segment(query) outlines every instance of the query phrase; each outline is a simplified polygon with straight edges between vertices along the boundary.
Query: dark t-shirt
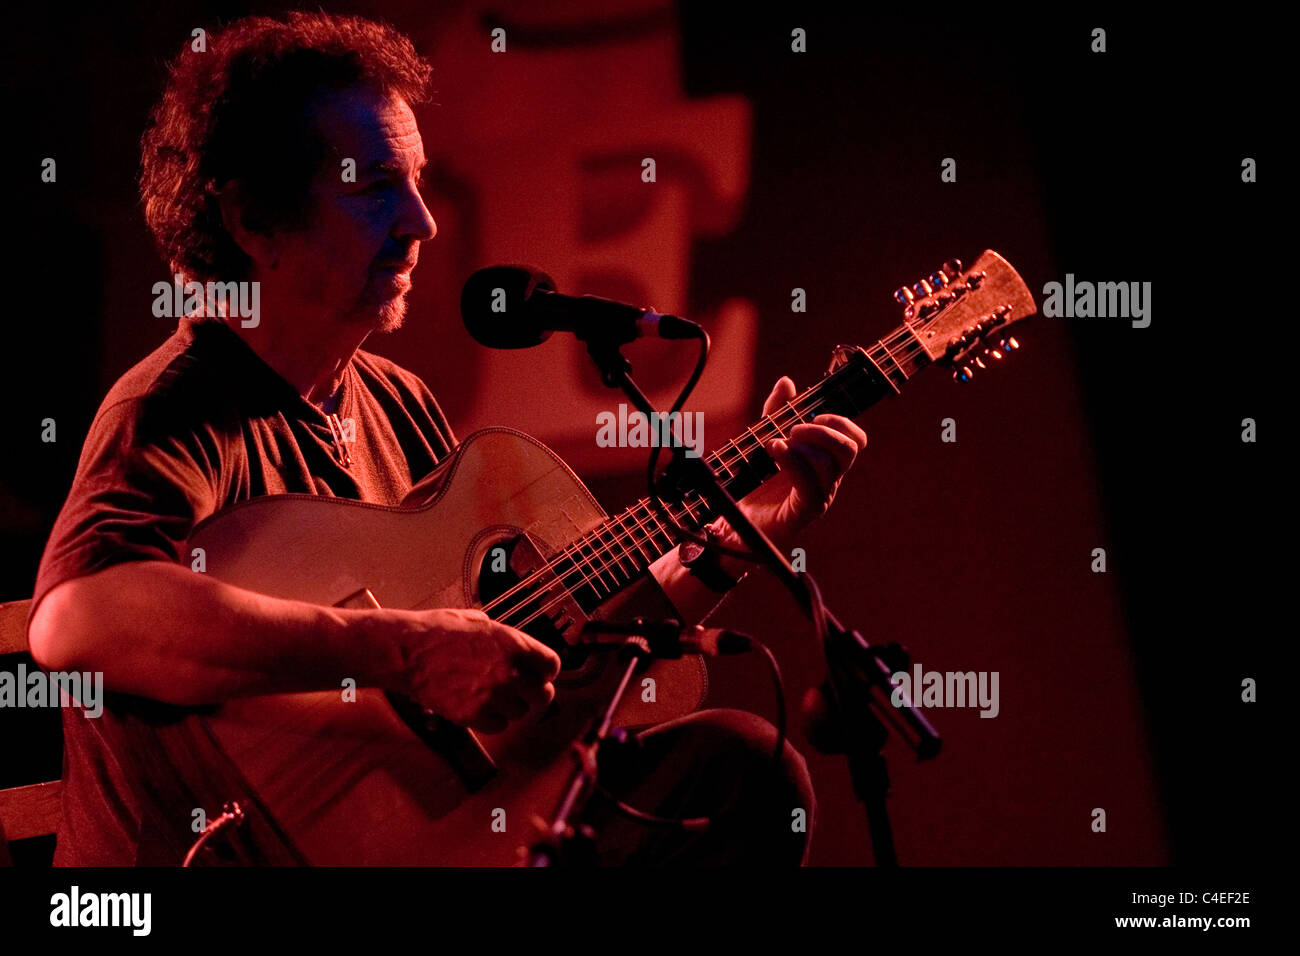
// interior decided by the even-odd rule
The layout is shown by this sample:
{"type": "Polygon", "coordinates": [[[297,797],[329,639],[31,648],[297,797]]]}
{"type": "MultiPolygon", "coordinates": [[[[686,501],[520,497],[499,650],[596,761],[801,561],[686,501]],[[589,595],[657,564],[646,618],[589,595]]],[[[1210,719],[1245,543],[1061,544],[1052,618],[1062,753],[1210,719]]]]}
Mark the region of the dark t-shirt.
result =
{"type": "MultiPolygon", "coordinates": [[[[305,400],[230,329],[219,321],[184,319],[165,343],[113,385],[90,426],[69,497],[57,520],[39,567],[32,608],[57,584],[125,562],[143,560],[191,561],[181,550],[195,524],[222,508],[257,496],[286,493],[322,494],[394,506],[455,447],[454,435],[430,391],[419,378],[381,357],[358,350],[346,370],[333,417],[305,400]]],[[[223,797],[243,790],[214,746],[186,716],[195,711],[108,692],[102,717],[88,718],[77,708],[64,708],[64,798],[55,863],[79,865],[179,864],[193,838],[189,807],[214,816],[223,797]]],[[[294,862],[272,822],[255,812],[230,850],[233,862],[294,862]]]]}

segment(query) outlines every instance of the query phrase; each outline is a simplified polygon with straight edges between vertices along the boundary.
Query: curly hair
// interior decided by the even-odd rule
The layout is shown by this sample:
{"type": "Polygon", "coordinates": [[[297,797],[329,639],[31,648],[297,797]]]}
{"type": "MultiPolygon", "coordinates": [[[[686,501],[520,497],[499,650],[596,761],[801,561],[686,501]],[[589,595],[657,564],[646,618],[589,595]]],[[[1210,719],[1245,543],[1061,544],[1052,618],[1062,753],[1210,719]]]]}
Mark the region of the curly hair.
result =
{"type": "Polygon", "coordinates": [[[400,96],[413,106],[427,100],[433,67],[417,54],[409,39],[390,26],[358,17],[292,11],[285,22],[261,16],[242,18],[206,38],[206,52],[193,51],[190,42],[169,66],[166,87],[141,142],[140,190],[146,220],[170,269],[201,281],[246,279],[252,262],[224,229],[217,193],[231,180],[240,179],[244,197],[243,225],[257,232],[305,226],[310,183],[326,156],[326,144],[309,119],[309,104],[318,93],[365,86],[400,96]]]}

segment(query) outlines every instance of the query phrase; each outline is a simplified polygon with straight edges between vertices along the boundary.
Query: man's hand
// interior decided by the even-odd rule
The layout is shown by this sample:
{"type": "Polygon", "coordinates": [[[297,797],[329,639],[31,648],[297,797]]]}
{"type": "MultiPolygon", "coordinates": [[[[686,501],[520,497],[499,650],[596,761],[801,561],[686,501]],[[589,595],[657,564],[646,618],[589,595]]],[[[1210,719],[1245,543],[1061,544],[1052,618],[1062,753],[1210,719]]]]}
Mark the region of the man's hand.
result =
{"type": "MultiPolygon", "coordinates": [[[[775,439],[764,447],[780,467],[780,472],[742,502],[741,510],[782,549],[787,551],[798,533],[828,510],[843,477],[867,442],[866,433],[851,420],[839,415],[823,414],[815,417],[812,422],[796,425],[789,431],[787,440],[775,439]]],[[[797,394],[795,383],[784,375],[776,384],[764,405],[763,415],[772,415],[797,394]]]]}
{"type": "Polygon", "coordinates": [[[509,723],[532,712],[543,713],[555,696],[554,680],[562,664],[555,652],[523,632],[494,621],[480,610],[441,609],[406,613],[404,620],[408,627],[403,639],[405,665],[404,691],[419,704],[460,725],[488,734],[504,731],[509,723]]]}
{"type": "MultiPolygon", "coordinates": [[[[785,433],[787,438],[770,441],[765,447],[781,470],[739,504],[740,510],[788,556],[798,534],[811,522],[825,513],[833,500],[841,480],[867,441],[867,435],[853,422],[844,416],[824,414],[807,423],[797,425],[785,433]]],[[[684,621],[695,624],[707,619],[716,608],[721,594],[690,575],[673,551],[652,564],[650,571],[684,621]]],[[[792,379],[781,377],[764,404],[764,416],[773,415],[798,393],[792,379]]],[[[725,554],[719,558],[723,573],[736,580],[755,565],[725,554]]],[[[747,547],[724,519],[716,523],[722,545],[745,551],[747,547]]]]}

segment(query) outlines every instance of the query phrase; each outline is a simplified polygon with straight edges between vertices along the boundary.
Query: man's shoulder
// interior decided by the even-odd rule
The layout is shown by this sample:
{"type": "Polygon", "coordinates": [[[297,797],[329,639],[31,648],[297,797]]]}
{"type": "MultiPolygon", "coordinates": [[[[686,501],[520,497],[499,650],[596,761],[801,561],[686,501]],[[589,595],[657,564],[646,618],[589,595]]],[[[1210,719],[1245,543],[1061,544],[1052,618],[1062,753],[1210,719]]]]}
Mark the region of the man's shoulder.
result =
{"type": "Polygon", "coordinates": [[[403,398],[410,397],[418,398],[430,393],[428,386],[417,374],[389,359],[376,353],[358,349],[354,355],[355,365],[362,375],[394,392],[403,398]]]}
{"type": "Polygon", "coordinates": [[[125,372],[110,388],[95,414],[95,422],[105,426],[127,420],[144,424],[151,430],[162,428],[170,430],[187,423],[210,419],[221,410],[222,397],[230,394],[232,382],[222,380],[221,369],[208,354],[230,345],[222,340],[222,331],[205,324],[197,325],[183,319],[175,331],[150,353],[125,372]]]}
{"type": "Polygon", "coordinates": [[[151,352],[126,371],[109,390],[100,409],[124,402],[146,398],[151,395],[173,390],[192,374],[192,340],[182,328],[177,329],[151,352]]]}
{"type": "Polygon", "coordinates": [[[397,413],[394,404],[415,423],[438,455],[444,454],[456,445],[457,440],[451,426],[428,385],[415,373],[380,355],[359,349],[354,355],[354,365],[369,390],[390,413],[390,418],[397,413]]]}

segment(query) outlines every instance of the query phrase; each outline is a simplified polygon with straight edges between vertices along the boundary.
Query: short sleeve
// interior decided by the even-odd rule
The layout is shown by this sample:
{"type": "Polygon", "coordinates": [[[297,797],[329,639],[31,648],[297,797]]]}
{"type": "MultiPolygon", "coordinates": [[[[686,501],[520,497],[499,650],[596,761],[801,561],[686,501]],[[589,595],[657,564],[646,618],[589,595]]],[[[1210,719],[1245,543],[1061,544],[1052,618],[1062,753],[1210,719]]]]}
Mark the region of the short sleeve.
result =
{"type": "Polygon", "coordinates": [[[63,581],[92,574],[118,564],[143,560],[179,561],[181,548],[195,524],[216,510],[216,486],[212,452],[197,435],[186,433],[163,402],[134,397],[100,410],[87,436],[69,496],[55,523],[40,564],[32,604],[32,611],[47,592],[63,581]]]}

